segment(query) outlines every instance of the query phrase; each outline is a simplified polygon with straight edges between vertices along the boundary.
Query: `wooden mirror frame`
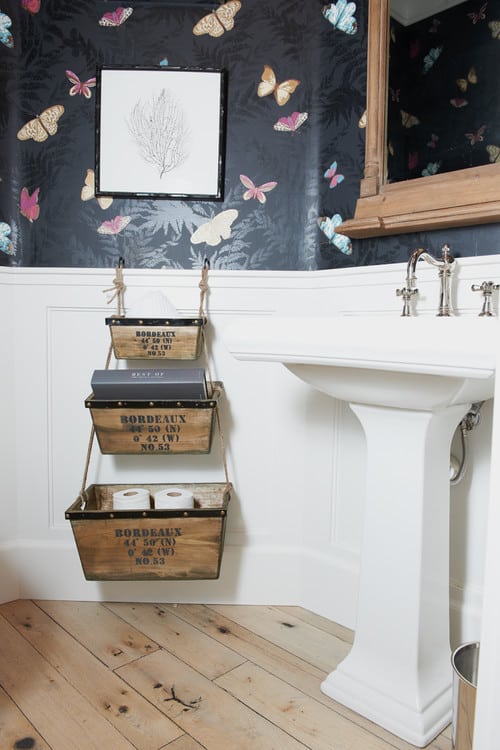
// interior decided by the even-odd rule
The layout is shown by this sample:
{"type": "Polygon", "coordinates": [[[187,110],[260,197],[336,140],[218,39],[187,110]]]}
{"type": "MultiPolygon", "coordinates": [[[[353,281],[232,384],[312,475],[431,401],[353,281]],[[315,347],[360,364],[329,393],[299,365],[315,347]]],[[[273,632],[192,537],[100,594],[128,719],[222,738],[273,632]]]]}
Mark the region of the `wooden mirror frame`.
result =
{"type": "Polygon", "coordinates": [[[364,176],[360,185],[360,196],[357,201],[354,218],[345,221],[335,230],[352,238],[373,237],[427,230],[500,222],[500,163],[491,164],[394,183],[386,183],[386,124],[388,77],[389,0],[369,0],[367,72],[367,115],[364,176]]]}

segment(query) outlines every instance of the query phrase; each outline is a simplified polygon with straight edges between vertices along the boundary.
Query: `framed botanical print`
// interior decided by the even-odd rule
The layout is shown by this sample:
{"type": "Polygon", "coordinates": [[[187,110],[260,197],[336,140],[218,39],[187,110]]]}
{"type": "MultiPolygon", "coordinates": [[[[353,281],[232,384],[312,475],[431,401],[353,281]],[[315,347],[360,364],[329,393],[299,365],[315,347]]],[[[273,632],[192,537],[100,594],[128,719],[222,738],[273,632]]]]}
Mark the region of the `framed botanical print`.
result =
{"type": "Polygon", "coordinates": [[[102,66],[98,71],[97,80],[96,140],[96,194],[120,197],[208,200],[223,200],[225,129],[225,72],[221,70],[187,68],[102,66]]]}

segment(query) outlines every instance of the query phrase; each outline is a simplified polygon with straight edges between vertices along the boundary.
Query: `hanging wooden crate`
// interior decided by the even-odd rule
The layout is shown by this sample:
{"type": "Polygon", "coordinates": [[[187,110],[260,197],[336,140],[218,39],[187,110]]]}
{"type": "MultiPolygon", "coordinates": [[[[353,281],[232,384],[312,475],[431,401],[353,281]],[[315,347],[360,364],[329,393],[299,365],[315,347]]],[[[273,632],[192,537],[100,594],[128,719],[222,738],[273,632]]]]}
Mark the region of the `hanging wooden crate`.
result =
{"type": "Polygon", "coordinates": [[[90,410],[100,449],[103,454],[152,454],[209,453],[214,425],[214,415],[222,389],[222,383],[216,382],[214,386],[212,397],[204,400],[156,400],[152,401],[136,400],[96,400],[93,394],[85,401],[85,406],[90,410]]]}
{"type": "Polygon", "coordinates": [[[168,319],[109,317],[105,322],[109,326],[114,354],[116,359],[144,359],[155,361],[160,359],[191,360],[197,359],[202,351],[202,341],[203,331],[207,321],[207,317],[168,319]]]}
{"type": "MultiPolygon", "coordinates": [[[[86,580],[180,580],[213,579],[219,578],[228,505],[232,488],[230,483],[218,484],[188,484],[174,485],[193,493],[195,508],[187,510],[113,510],[113,493],[128,489],[132,485],[90,485],[66,511],[65,516],[70,522],[86,580]]],[[[175,486],[166,484],[140,485],[150,492],[152,498],[157,491],[175,486]]]]}

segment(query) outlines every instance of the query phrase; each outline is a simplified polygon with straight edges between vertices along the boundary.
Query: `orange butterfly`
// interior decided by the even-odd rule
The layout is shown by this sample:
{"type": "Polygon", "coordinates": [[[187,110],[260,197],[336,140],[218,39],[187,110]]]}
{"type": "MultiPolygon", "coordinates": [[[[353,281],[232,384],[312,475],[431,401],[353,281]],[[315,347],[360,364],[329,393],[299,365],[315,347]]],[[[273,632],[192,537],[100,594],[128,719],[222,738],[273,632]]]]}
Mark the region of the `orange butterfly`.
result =
{"type": "Polygon", "coordinates": [[[53,105],[43,111],[40,115],[29,121],[18,131],[17,138],[22,141],[32,139],[37,142],[42,142],[46,140],[49,135],[54,135],[58,130],[57,122],[64,112],[64,107],[61,105],[53,105]]]}
{"type": "MultiPolygon", "coordinates": [[[[93,199],[95,197],[95,174],[93,169],[87,169],[87,172],[84,185],[81,191],[81,201],[87,201],[93,199]]],[[[104,210],[110,207],[113,202],[113,197],[101,195],[96,198],[100,207],[100,208],[104,210]]]]}
{"type": "Polygon", "coordinates": [[[217,8],[211,13],[201,18],[196,24],[193,29],[193,34],[198,36],[207,34],[213,37],[219,37],[223,35],[225,31],[231,30],[234,26],[234,18],[236,14],[241,8],[241,4],[240,0],[230,0],[217,8]]]}
{"type": "Polygon", "coordinates": [[[420,124],[419,119],[415,116],[403,110],[400,110],[401,117],[403,126],[406,128],[410,128],[419,124],[420,124]]]}
{"type": "Polygon", "coordinates": [[[257,93],[259,97],[264,97],[273,93],[276,101],[280,107],[284,105],[289,101],[291,95],[301,82],[296,79],[290,79],[278,84],[274,72],[270,66],[265,65],[261,78],[261,82],[258,87],[257,93]]]}
{"type": "Polygon", "coordinates": [[[460,78],[456,80],[456,84],[461,92],[465,92],[467,89],[469,84],[476,84],[478,80],[475,68],[471,67],[468,73],[467,78],[460,78]]]}

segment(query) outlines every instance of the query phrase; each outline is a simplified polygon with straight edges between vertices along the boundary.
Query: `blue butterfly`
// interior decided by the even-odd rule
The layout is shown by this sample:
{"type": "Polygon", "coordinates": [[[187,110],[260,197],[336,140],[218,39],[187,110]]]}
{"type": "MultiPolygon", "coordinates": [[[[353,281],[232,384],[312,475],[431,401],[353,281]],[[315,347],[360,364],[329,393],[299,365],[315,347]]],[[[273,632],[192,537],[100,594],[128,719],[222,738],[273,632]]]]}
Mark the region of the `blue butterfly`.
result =
{"type": "Polygon", "coordinates": [[[330,243],[347,255],[352,254],[352,245],[351,241],[347,236],[336,233],[335,228],[341,224],[342,224],[343,220],[340,214],[335,214],[331,217],[324,217],[318,218],[318,223],[320,228],[328,239],[330,243]]]}
{"type": "Polygon", "coordinates": [[[0,251],[4,252],[9,255],[14,255],[16,251],[15,251],[13,243],[9,236],[11,233],[11,229],[10,225],[4,222],[0,222],[0,251]]]}
{"type": "Polygon", "coordinates": [[[10,28],[12,24],[12,19],[6,14],[0,11],[0,41],[8,47],[13,49],[14,45],[13,37],[10,31],[10,28]]]}
{"type": "Polygon", "coordinates": [[[168,60],[167,58],[163,58],[160,62],[159,65],[163,67],[167,67],[169,65],[168,60]]]}
{"type": "Polygon", "coordinates": [[[357,5],[353,2],[347,2],[347,0],[337,0],[337,2],[323,7],[323,14],[332,25],[347,34],[351,35],[356,33],[357,29],[357,22],[353,15],[357,5]]]}
{"type": "Polygon", "coordinates": [[[442,53],[443,47],[439,46],[440,47],[431,48],[428,54],[424,58],[423,69],[423,73],[426,74],[430,71],[434,64],[442,53]]]}
{"type": "Polygon", "coordinates": [[[430,176],[436,174],[438,171],[441,163],[442,162],[439,161],[435,162],[429,162],[426,167],[421,172],[422,176],[430,176]]]}

